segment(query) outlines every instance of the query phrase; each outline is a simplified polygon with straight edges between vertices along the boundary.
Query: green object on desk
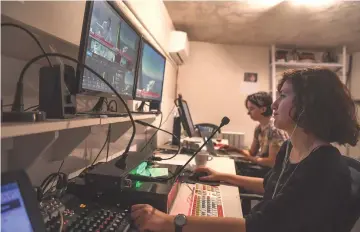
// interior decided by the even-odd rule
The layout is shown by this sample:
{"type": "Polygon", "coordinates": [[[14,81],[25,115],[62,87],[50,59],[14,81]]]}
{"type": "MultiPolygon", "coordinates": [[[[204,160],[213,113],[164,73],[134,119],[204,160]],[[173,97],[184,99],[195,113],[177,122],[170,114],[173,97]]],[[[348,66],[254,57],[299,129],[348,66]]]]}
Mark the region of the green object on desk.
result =
{"type": "Polygon", "coordinates": [[[147,162],[142,162],[142,163],[137,166],[137,167],[130,171],[130,174],[137,175],[152,177],[159,177],[163,176],[167,177],[168,175],[168,168],[153,168],[150,166],[149,166],[147,162]]]}
{"type": "Polygon", "coordinates": [[[129,173],[134,175],[151,176],[151,175],[148,169],[148,165],[147,162],[143,162],[139,164],[136,168],[132,169],[129,173]]]}
{"type": "Polygon", "coordinates": [[[148,168],[148,170],[150,173],[151,177],[164,177],[162,176],[167,177],[168,175],[168,168],[148,168]]]}

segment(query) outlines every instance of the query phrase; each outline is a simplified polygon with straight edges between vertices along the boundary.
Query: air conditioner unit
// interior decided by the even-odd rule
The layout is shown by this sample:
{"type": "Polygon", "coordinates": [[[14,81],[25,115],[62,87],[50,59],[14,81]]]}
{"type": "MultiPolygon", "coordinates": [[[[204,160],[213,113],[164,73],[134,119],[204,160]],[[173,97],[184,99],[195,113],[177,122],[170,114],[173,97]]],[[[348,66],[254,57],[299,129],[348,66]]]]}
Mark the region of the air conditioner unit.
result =
{"type": "Polygon", "coordinates": [[[172,31],[171,34],[170,39],[169,54],[178,65],[182,65],[187,59],[189,55],[189,43],[188,39],[187,34],[186,32],[178,31],[172,31]]]}

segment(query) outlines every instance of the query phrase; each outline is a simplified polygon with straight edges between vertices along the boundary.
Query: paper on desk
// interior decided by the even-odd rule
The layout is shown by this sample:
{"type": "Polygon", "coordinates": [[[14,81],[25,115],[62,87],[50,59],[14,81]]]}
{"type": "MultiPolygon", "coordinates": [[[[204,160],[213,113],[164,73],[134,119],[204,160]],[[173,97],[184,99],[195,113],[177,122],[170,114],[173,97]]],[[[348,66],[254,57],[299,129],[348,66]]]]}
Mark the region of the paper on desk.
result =
{"type": "Polygon", "coordinates": [[[148,168],[148,170],[150,173],[151,177],[160,177],[164,176],[167,177],[168,175],[168,168],[148,168]]]}
{"type": "MultiPolygon", "coordinates": [[[[188,161],[186,160],[175,160],[171,159],[173,160],[166,160],[158,162],[159,163],[165,164],[176,165],[182,166],[183,165],[188,161]]],[[[196,166],[194,161],[192,161],[184,168],[190,170],[196,169],[195,168],[196,166]]]]}
{"type": "Polygon", "coordinates": [[[186,160],[178,160],[173,159],[169,160],[164,160],[157,163],[160,163],[164,164],[177,165],[184,165],[186,162],[186,160]]]}

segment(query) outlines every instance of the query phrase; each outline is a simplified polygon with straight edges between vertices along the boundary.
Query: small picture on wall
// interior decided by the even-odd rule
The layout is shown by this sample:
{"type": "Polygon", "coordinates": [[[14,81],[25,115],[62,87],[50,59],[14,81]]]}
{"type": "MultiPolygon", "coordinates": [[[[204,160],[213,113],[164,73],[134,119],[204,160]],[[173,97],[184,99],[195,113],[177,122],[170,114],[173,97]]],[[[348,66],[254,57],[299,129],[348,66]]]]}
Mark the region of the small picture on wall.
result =
{"type": "Polygon", "coordinates": [[[256,73],[250,73],[246,72],[245,74],[244,72],[244,82],[251,82],[256,83],[258,78],[258,74],[256,73]]]}

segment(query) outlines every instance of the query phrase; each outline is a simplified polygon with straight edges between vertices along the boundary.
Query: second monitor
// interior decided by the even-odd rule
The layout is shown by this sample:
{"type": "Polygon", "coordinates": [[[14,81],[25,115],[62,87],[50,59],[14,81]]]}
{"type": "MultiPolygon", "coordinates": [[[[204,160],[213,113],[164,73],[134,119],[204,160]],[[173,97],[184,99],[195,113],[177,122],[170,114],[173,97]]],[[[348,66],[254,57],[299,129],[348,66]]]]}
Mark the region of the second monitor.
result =
{"type": "Polygon", "coordinates": [[[184,129],[189,137],[195,137],[199,134],[196,131],[195,125],[194,125],[187,102],[180,96],[179,96],[177,100],[178,108],[181,121],[182,124],[184,129]]]}
{"type": "Polygon", "coordinates": [[[142,39],[142,46],[141,53],[139,61],[136,88],[134,95],[134,98],[137,100],[153,102],[157,102],[160,103],[162,99],[163,84],[164,80],[165,65],[166,61],[165,57],[146,41],[142,39]]]}

